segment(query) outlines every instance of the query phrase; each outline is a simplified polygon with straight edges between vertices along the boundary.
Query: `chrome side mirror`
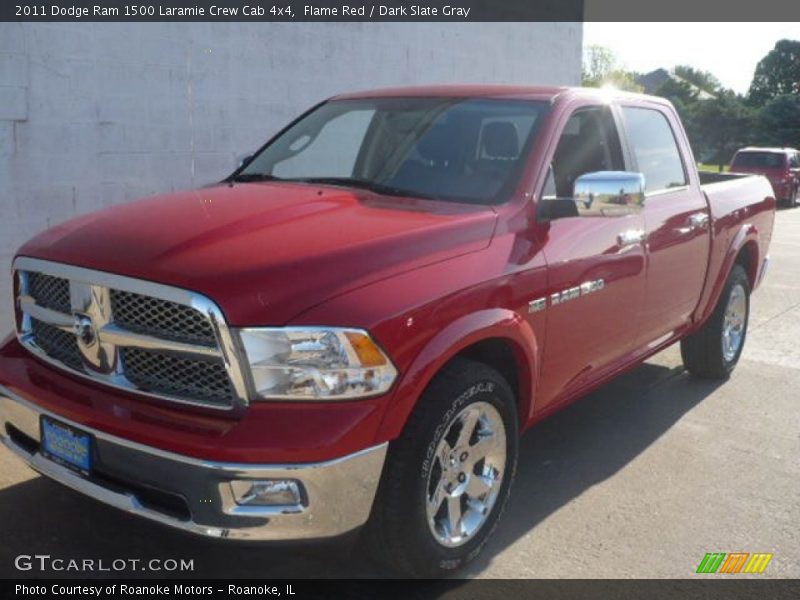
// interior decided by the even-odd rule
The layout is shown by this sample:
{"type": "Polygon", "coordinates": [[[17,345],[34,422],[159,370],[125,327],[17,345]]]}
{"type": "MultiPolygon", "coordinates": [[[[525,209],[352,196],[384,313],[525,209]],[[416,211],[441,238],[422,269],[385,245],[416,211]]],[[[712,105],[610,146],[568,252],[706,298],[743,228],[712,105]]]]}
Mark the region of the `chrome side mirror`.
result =
{"type": "Polygon", "coordinates": [[[584,174],[578,177],[574,184],[573,193],[573,199],[577,207],[578,216],[593,217],[615,217],[641,213],[644,206],[645,198],[645,179],[643,174],[634,172],[618,171],[602,171],[584,174]]]}

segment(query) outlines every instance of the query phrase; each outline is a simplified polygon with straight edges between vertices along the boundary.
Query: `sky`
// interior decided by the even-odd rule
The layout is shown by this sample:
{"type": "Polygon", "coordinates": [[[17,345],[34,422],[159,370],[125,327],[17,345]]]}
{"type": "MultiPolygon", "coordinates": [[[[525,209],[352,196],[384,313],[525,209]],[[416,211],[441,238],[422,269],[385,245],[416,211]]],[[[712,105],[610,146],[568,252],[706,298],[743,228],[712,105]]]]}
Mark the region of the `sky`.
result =
{"type": "Polygon", "coordinates": [[[800,23],[610,23],[588,22],[584,24],[584,47],[591,45],[601,45],[611,49],[625,68],[641,72],[648,72],[661,67],[669,69],[677,65],[684,64],[713,73],[727,87],[739,93],[747,92],[757,63],[772,49],[778,40],[785,38],[800,40],[800,23]]]}

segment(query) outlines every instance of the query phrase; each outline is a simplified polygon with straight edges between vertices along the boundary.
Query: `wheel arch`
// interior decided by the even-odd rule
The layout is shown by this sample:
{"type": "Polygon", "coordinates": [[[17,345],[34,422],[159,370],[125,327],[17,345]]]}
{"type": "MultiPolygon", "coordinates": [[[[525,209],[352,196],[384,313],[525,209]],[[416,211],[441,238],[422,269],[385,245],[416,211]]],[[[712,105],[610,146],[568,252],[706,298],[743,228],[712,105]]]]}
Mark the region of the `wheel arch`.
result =
{"type": "Polygon", "coordinates": [[[751,291],[756,287],[759,262],[759,248],[758,243],[754,240],[747,240],[741,247],[736,254],[735,258],[731,267],[731,271],[734,265],[740,265],[746,270],[751,291]]]}
{"type": "Polygon", "coordinates": [[[732,238],[726,250],[716,277],[713,283],[707,300],[703,306],[701,318],[697,319],[697,327],[702,326],[712,314],[718,302],[727,280],[735,265],[739,264],[746,270],[751,290],[757,285],[761,261],[759,241],[759,229],[753,224],[743,224],[732,238]]]}
{"type": "Polygon", "coordinates": [[[380,439],[394,439],[400,435],[409,417],[428,386],[437,374],[456,357],[464,357],[480,361],[495,369],[508,379],[517,401],[520,424],[523,429],[532,411],[538,371],[539,350],[536,336],[527,321],[512,310],[496,308],[482,310],[459,318],[444,328],[428,342],[403,374],[379,429],[380,439]]]}

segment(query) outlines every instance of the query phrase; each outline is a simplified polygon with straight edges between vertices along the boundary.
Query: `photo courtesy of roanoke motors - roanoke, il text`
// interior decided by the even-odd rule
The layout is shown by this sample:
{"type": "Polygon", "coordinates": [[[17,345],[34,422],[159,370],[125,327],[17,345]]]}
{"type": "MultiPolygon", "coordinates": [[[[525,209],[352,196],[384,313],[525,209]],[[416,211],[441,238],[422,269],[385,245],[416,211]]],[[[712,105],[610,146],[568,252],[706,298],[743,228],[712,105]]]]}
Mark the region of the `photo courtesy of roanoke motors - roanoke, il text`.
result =
{"type": "Polygon", "coordinates": [[[174,596],[194,597],[199,596],[210,596],[217,592],[224,592],[234,597],[249,596],[269,597],[288,596],[296,596],[296,591],[292,584],[273,585],[269,583],[250,586],[232,584],[212,586],[208,585],[177,584],[140,584],[111,583],[94,585],[76,584],[39,584],[35,585],[21,584],[15,584],[15,596],[20,597],[38,597],[50,594],[61,597],[95,597],[100,598],[114,595],[135,597],[174,596]]]}

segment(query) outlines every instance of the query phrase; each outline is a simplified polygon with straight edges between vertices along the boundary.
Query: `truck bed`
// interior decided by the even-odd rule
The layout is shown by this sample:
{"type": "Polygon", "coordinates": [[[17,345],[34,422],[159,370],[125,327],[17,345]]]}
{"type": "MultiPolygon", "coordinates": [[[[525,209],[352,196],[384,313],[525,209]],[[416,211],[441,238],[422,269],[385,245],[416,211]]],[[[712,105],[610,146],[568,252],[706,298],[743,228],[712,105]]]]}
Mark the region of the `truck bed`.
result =
{"type": "Polygon", "coordinates": [[[748,177],[750,176],[746,174],[720,172],[698,171],[699,181],[704,188],[708,185],[717,183],[733,181],[748,177]]]}
{"type": "Polygon", "coordinates": [[[708,277],[701,302],[704,308],[700,320],[704,320],[713,308],[730,269],[729,263],[733,260],[733,248],[737,247],[737,240],[757,234],[758,251],[754,255],[760,257],[756,263],[748,265],[753,288],[758,286],[773,229],[776,202],[771,184],[764,176],[741,174],[699,172],[700,187],[707,199],[711,218],[711,246],[709,256],[708,277]]]}

